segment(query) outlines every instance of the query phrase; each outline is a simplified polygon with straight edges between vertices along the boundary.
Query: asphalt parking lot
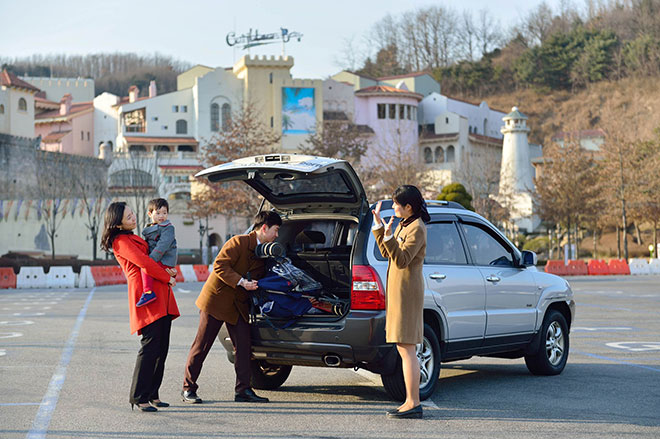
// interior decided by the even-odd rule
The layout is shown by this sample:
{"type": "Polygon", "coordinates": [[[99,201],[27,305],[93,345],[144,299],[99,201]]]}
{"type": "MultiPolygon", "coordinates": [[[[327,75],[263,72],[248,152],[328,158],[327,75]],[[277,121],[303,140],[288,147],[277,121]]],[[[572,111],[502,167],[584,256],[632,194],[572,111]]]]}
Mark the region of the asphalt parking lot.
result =
{"type": "Polygon", "coordinates": [[[660,437],[660,276],[570,278],[576,296],[577,316],[572,328],[569,361],[563,374],[553,377],[530,376],[522,360],[479,358],[444,364],[437,392],[425,404],[424,420],[387,420],[384,413],[393,406],[375,375],[347,370],[296,367],[280,391],[259,391],[272,400],[267,406],[233,402],[234,371],[219,343],[213,348],[200,377],[200,396],[206,400],[203,405],[186,405],[179,400],[185,358],[196,331],[197,315],[194,301],[202,284],[181,284],[174,288],[183,317],[174,321],[170,351],[160,397],[173,405],[154,414],[131,412],[127,395],[139,337],[129,335],[125,285],[73,290],[0,290],[0,438],[164,438],[168,437],[271,438],[409,438],[468,437],[507,438],[586,437],[593,438],[660,437]]]}

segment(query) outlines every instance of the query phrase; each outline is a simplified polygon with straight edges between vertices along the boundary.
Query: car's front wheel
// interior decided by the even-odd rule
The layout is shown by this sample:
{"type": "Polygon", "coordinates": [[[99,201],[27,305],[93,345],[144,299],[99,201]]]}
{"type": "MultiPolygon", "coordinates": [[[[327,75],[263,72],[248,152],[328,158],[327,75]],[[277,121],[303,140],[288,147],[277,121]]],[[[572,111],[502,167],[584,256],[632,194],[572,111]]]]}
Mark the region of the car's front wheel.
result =
{"type": "Polygon", "coordinates": [[[251,360],[251,386],[256,389],[265,390],[274,390],[280,387],[287,379],[293,367],[289,365],[275,365],[262,360],[251,360]]]}
{"type": "Polygon", "coordinates": [[[539,345],[536,354],[525,356],[525,362],[529,371],[535,375],[556,375],[562,372],[566,364],[569,351],[569,339],[568,326],[565,318],[562,313],[556,310],[549,310],[545,317],[540,332],[540,336],[538,340],[539,345]]]}
{"type": "MultiPolygon", "coordinates": [[[[422,343],[417,345],[417,356],[420,366],[420,399],[425,400],[433,394],[439,378],[441,359],[440,346],[437,335],[430,325],[424,323],[424,334],[422,343]]],[[[381,375],[381,379],[386,392],[394,399],[400,401],[404,401],[406,395],[401,360],[397,354],[397,365],[394,373],[387,375],[381,375]]]]}

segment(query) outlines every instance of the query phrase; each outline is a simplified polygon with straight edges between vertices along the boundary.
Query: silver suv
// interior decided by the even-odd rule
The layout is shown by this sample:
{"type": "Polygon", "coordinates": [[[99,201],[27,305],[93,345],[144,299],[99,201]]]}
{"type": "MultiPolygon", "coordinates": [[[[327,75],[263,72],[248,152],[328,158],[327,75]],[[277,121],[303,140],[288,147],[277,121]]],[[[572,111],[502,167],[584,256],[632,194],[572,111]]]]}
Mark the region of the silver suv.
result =
{"type": "MultiPolygon", "coordinates": [[[[387,261],[380,253],[371,232],[372,214],[361,182],[348,162],[334,159],[290,154],[274,154],[246,158],[209,168],[197,174],[216,182],[242,180],[262,195],[284,218],[278,240],[287,247],[287,255],[293,263],[322,283],[324,293],[345,302],[347,311],[338,315],[305,315],[284,330],[259,315],[253,325],[253,387],[260,389],[276,389],[285,382],[293,365],[325,367],[362,368],[381,375],[384,388],[394,399],[403,400],[405,395],[400,359],[393,345],[385,343],[385,286],[387,261]]],[[[438,381],[441,363],[466,359],[475,355],[515,359],[523,357],[531,374],[558,375],[565,367],[569,350],[569,332],[575,311],[573,292],[565,279],[535,270],[536,254],[526,251],[520,251],[495,227],[481,216],[452,202],[427,201],[431,220],[427,225],[427,246],[424,270],[426,289],[424,308],[424,338],[417,351],[421,369],[420,397],[425,400],[432,394],[438,381]]],[[[233,348],[224,327],[219,337],[233,363],[233,348]]],[[[393,213],[391,200],[383,202],[381,215],[387,220],[393,213]]]]}

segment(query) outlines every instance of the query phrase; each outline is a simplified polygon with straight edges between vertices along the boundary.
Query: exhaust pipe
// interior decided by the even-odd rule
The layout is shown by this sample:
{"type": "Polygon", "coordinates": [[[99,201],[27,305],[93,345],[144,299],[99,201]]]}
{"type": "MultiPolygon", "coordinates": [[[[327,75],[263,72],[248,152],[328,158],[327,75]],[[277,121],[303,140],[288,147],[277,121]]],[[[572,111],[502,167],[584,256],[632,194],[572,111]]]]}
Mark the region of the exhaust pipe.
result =
{"type": "Polygon", "coordinates": [[[339,356],[332,354],[328,354],[323,357],[323,361],[326,366],[331,367],[337,367],[339,366],[341,362],[341,358],[339,356]]]}

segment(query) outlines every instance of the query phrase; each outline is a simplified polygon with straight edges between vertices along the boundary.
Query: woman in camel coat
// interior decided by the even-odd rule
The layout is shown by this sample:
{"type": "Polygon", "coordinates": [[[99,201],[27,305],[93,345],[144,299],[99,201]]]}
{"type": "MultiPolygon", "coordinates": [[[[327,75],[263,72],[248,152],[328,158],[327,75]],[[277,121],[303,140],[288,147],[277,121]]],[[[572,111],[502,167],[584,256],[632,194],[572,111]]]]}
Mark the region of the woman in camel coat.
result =
{"type": "Polygon", "coordinates": [[[143,239],[132,232],[137,226],[135,215],[125,202],[115,202],[110,204],[105,214],[104,228],[100,247],[106,251],[112,250],[127,279],[130,326],[131,333],[142,335],[141,347],[136,360],[129,402],[145,412],[157,411],[156,407],[166,407],[170,405],[159,400],[159,388],[161,384],[169,345],[171,322],[180,315],[171,287],[175,284],[176,269],[165,270],[148,256],[148,245],[143,239]],[[158,299],[146,306],[136,308],[135,304],[143,291],[142,284],[141,269],[154,279],[153,289],[158,299]]]}
{"type": "Polygon", "coordinates": [[[419,397],[420,368],[416,354],[416,344],[421,343],[423,338],[423,312],[424,290],[423,265],[426,248],[426,230],[425,223],[430,220],[422,195],[415,186],[405,185],[398,188],[393,195],[393,207],[396,215],[401,221],[394,232],[391,230],[394,216],[386,223],[380,216],[381,202],[372,212],[374,216],[374,224],[373,233],[382,254],[388,258],[386,309],[386,342],[396,343],[398,352],[401,357],[404,380],[406,387],[406,399],[400,407],[387,413],[390,418],[422,418],[422,410],[419,397]]]}

